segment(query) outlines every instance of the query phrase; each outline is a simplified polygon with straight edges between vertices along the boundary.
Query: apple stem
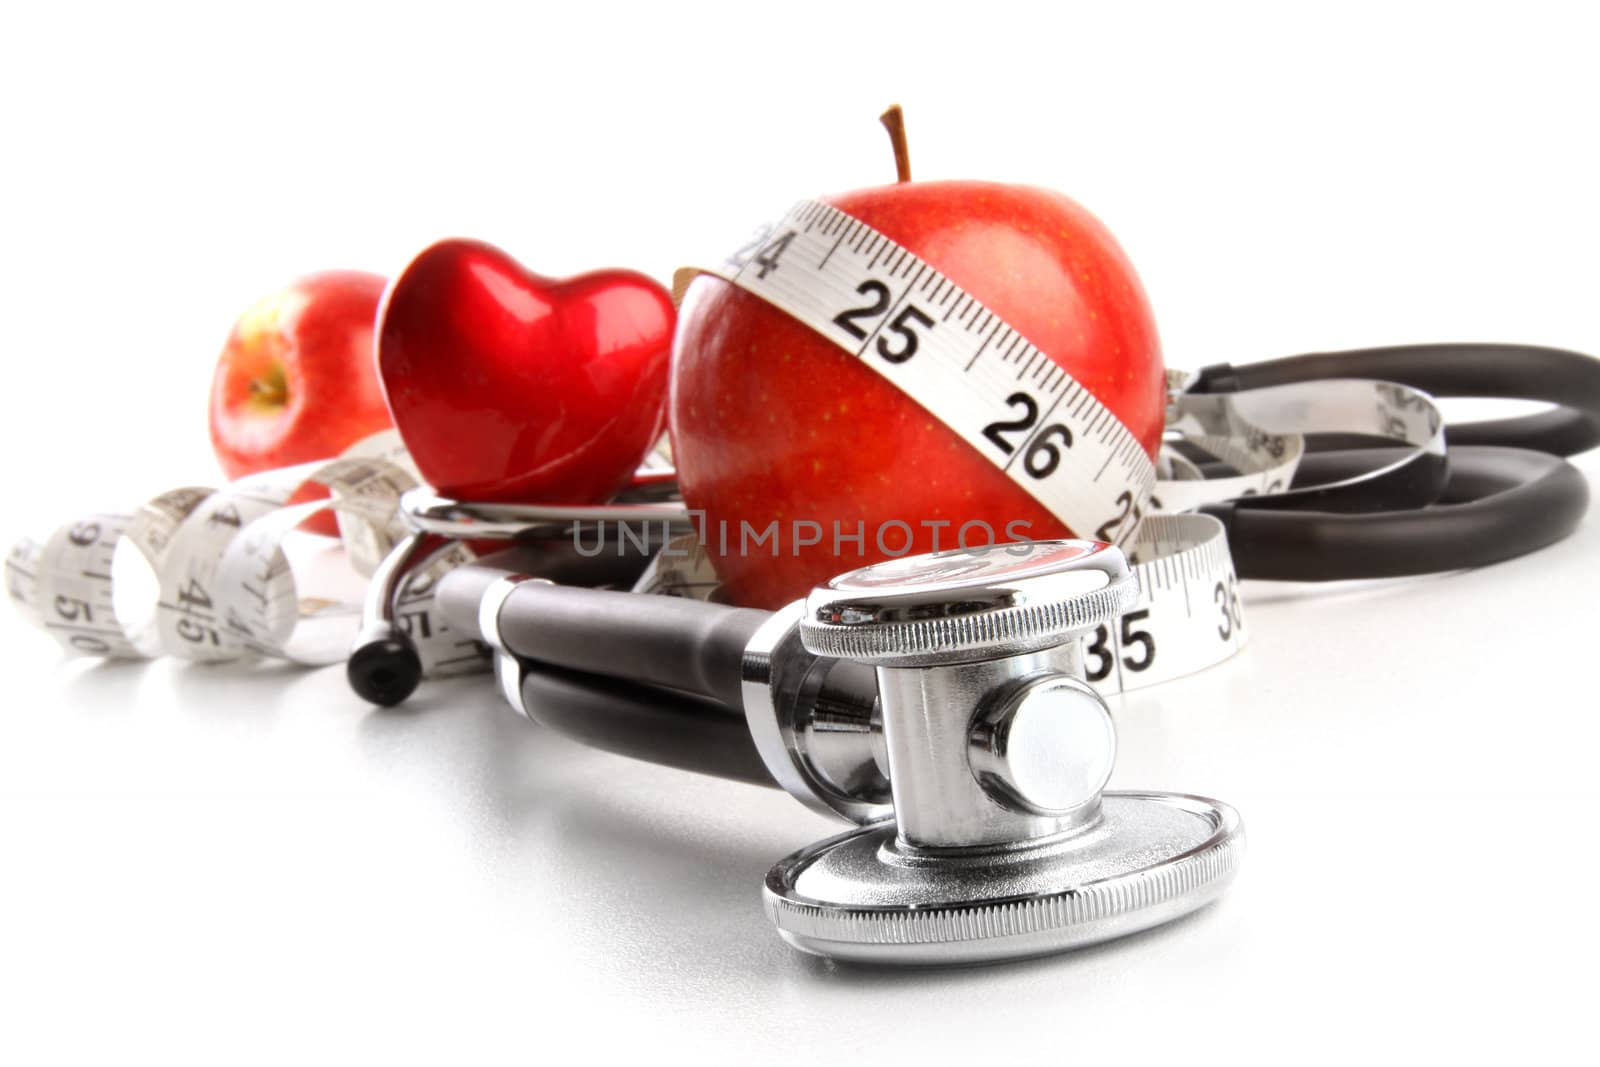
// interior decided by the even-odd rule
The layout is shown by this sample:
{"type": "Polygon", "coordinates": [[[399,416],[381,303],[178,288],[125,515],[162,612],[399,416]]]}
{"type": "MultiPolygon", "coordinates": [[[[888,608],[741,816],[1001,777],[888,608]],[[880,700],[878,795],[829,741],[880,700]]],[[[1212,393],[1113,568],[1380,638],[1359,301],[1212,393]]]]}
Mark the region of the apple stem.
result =
{"type": "Polygon", "coordinates": [[[894,153],[898,183],[911,182],[911,171],[903,112],[900,104],[892,104],[880,117],[880,121],[889,133],[894,153]]]}
{"type": "Polygon", "coordinates": [[[249,384],[250,399],[257,407],[275,410],[284,406],[288,398],[288,386],[286,373],[282,365],[274,362],[268,369],[264,377],[253,378],[249,384]]]}

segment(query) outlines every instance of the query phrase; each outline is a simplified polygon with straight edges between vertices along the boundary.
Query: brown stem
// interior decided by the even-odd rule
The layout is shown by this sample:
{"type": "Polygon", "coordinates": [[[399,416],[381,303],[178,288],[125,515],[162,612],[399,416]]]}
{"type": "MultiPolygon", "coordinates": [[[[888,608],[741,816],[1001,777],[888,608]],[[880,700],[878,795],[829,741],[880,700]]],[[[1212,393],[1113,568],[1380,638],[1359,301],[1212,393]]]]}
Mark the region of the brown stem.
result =
{"type": "Polygon", "coordinates": [[[899,104],[892,104],[880,117],[880,121],[889,133],[894,153],[898,182],[903,183],[911,181],[911,171],[903,112],[899,104]]]}
{"type": "Polygon", "coordinates": [[[281,363],[273,362],[267,369],[263,376],[252,378],[249,383],[250,402],[257,407],[275,412],[288,402],[288,385],[286,371],[281,363]]]}

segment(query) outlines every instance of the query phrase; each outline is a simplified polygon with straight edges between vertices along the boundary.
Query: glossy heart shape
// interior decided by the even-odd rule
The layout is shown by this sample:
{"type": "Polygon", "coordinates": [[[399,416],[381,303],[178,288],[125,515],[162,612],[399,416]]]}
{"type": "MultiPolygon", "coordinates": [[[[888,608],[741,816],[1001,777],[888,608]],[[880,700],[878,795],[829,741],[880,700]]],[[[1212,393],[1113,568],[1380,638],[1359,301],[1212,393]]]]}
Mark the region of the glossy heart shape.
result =
{"type": "Polygon", "coordinates": [[[377,349],[379,371],[393,420],[426,481],[444,495],[473,500],[582,503],[606,500],[625,485],[662,432],[674,314],[670,294],[650,278],[629,270],[606,270],[555,280],[530,273],[503,251],[482,242],[454,239],[437,243],[419,254],[391,284],[380,310],[377,349]]]}

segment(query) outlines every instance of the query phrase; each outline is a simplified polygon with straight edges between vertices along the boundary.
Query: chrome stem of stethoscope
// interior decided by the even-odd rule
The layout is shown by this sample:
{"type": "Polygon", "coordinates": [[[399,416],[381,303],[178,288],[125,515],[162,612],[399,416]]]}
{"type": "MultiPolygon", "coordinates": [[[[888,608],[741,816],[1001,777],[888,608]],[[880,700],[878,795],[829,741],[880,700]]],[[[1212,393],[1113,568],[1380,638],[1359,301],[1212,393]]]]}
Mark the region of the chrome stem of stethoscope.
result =
{"type": "Polygon", "coordinates": [[[452,539],[514,540],[571,535],[574,524],[603,523],[651,527],[672,532],[687,532],[690,528],[688,509],[678,502],[622,503],[599,505],[536,505],[463,501],[441,497],[428,488],[410,490],[402,496],[400,513],[404,522],[414,530],[452,539]]]}
{"type": "Polygon", "coordinates": [[[395,601],[405,577],[455,540],[524,540],[571,537],[575,529],[595,525],[616,535],[622,528],[641,529],[645,536],[663,539],[691,530],[689,513],[679,501],[629,502],[628,495],[658,493],[672,485],[673,471],[643,467],[617,503],[598,505],[536,505],[462,501],[444,498],[425,486],[402,495],[399,515],[411,531],[397,543],[373,574],[363,604],[361,625],[345,668],[350,686],[359,696],[381,706],[392,706],[405,700],[419,684],[424,670],[416,648],[395,617],[395,601]]]}

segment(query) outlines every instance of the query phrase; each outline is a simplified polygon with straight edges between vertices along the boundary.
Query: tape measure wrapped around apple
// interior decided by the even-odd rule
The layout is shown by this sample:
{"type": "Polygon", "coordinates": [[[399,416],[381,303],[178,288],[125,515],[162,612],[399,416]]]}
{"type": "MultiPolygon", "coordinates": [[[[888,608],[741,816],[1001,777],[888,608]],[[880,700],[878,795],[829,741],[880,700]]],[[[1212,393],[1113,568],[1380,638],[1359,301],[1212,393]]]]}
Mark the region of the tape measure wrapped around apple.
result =
{"type": "Polygon", "coordinates": [[[682,492],[713,528],[803,530],[777,553],[729,551],[712,555],[731,601],[774,609],[849,566],[956,545],[958,539],[1132,538],[1152,483],[1168,394],[1154,317],[1134,269],[1108,230],[1081,206],[1051,190],[975,181],[911,182],[899,114],[890,109],[901,182],[810,201],[765,231],[720,268],[689,283],[680,308],[669,419],[682,492]]]}
{"type": "Polygon", "coordinates": [[[1232,655],[1246,641],[1236,577],[1221,524],[1204,515],[1144,516],[1161,504],[1151,494],[1158,485],[1175,509],[1288,484],[1304,444],[1297,436],[1261,430],[1230,409],[1186,430],[1202,452],[1225,460],[1234,474],[1208,480],[1181,456],[1160,453],[1169,398],[1183,382],[1164,371],[1152,313],[1132,266],[1107,229],[1073,201],[1050,190],[982,182],[911,183],[901,116],[895,107],[884,115],[896,152],[898,183],[800,203],[717,265],[681,270],[674,282],[681,299],[669,423],[682,493],[703,526],[698,539],[661,555],[636,588],[776,609],[845,569],[893,557],[998,541],[1078,536],[1116,542],[1132,551],[1141,600],[1113,626],[1100,626],[1084,640],[1089,679],[1103,693],[1145,687],[1200,670],[1232,655]],[[1157,480],[1158,455],[1169,480],[1157,480]]]}

